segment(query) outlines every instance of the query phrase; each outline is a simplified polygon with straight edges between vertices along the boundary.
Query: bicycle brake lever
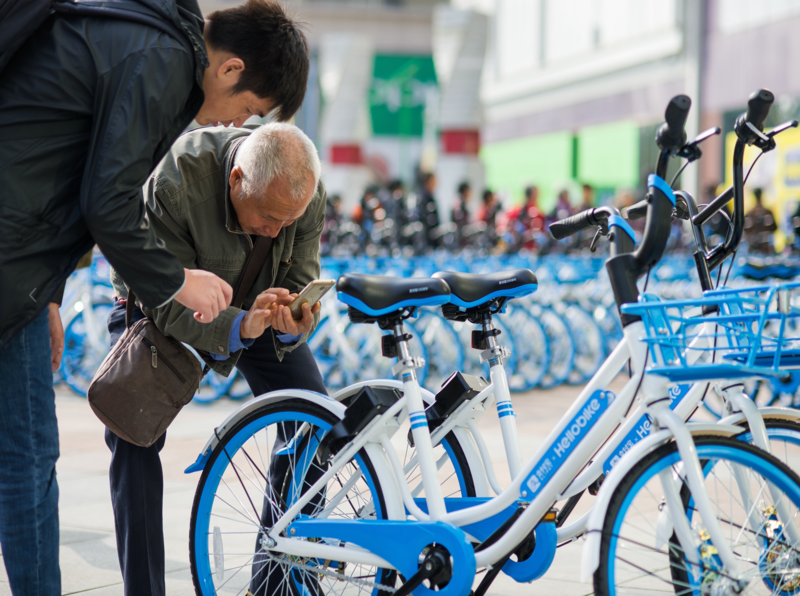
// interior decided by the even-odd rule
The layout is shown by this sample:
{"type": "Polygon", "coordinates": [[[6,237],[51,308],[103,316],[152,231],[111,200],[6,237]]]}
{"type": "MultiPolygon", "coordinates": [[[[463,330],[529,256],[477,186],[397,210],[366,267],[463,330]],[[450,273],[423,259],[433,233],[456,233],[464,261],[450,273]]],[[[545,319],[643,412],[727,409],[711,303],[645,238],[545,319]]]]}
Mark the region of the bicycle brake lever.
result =
{"type": "Polygon", "coordinates": [[[712,127],[701,133],[691,142],[683,146],[676,155],[687,159],[690,163],[698,159],[703,155],[698,145],[711,137],[721,133],[721,129],[718,127],[712,127]]]}
{"type": "Polygon", "coordinates": [[[592,240],[590,247],[590,252],[594,253],[596,250],[599,239],[602,235],[603,235],[602,230],[599,226],[592,240]]]}
{"type": "Polygon", "coordinates": [[[771,130],[765,135],[770,138],[771,138],[790,128],[794,128],[798,126],[798,120],[794,119],[783,123],[777,126],[771,130]]]}
{"type": "Polygon", "coordinates": [[[798,126],[798,120],[790,120],[776,127],[767,133],[763,133],[757,130],[751,123],[747,122],[747,125],[757,136],[752,144],[765,153],[770,151],[776,148],[776,143],[773,137],[784,131],[798,126]]]}

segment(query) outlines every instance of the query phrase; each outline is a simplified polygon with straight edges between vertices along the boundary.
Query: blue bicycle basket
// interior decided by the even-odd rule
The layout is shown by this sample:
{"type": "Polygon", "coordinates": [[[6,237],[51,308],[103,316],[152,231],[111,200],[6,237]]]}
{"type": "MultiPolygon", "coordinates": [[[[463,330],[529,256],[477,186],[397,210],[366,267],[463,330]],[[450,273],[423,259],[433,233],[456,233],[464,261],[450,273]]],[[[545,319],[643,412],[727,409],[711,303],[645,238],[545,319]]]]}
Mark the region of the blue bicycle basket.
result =
{"type": "Polygon", "coordinates": [[[623,313],[640,316],[646,330],[643,339],[649,346],[648,372],[663,376],[676,383],[761,376],[786,377],[789,369],[800,368],[800,308],[792,305],[793,294],[797,294],[800,282],[735,289],[724,289],[705,292],[702,298],[672,301],[645,294],[640,296],[639,303],[622,305],[623,313]]]}

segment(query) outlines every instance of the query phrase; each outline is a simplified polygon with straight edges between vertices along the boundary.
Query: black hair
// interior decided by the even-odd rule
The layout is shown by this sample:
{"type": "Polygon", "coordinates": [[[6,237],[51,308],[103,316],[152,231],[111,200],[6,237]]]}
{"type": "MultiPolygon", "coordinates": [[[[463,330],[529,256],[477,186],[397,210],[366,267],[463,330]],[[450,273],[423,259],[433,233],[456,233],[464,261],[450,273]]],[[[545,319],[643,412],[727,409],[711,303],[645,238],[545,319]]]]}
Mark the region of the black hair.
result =
{"type": "Polygon", "coordinates": [[[525,186],[524,193],[525,197],[527,198],[531,197],[533,193],[538,189],[535,185],[530,185],[526,187],[525,186]]]}
{"type": "Polygon", "coordinates": [[[279,2],[275,0],[248,0],[241,5],[213,12],[207,17],[209,22],[204,31],[206,41],[216,49],[234,54],[244,62],[245,68],[233,90],[233,94],[250,91],[260,98],[274,101],[278,110],[276,117],[278,121],[287,121],[299,110],[305,95],[309,70],[309,50],[307,40],[299,25],[288,16],[279,2]]]}
{"type": "Polygon", "coordinates": [[[458,186],[456,191],[460,194],[464,194],[465,192],[471,188],[469,183],[466,181],[462,181],[458,186]]]}
{"type": "Polygon", "coordinates": [[[753,191],[754,195],[757,202],[761,202],[762,198],[762,194],[763,192],[762,188],[758,187],[757,187],[753,189],[753,191]]]}
{"type": "Polygon", "coordinates": [[[493,192],[489,189],[485,189],[483,192],[482,198],[484,203],[488,203],[489,199],[493,196],[493,192]]]}

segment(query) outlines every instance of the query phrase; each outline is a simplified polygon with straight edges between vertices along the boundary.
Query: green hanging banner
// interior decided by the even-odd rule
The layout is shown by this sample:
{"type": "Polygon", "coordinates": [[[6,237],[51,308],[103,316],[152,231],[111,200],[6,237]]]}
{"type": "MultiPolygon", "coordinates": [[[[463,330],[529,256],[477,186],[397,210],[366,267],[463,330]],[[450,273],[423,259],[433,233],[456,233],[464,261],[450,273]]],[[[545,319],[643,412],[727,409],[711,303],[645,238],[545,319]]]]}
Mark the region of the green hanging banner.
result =
{"type": "Polygon", "coordinates": [[[392,55],[376,54],[375,58],[372,85],[369,96],[371,121],[374,135],[383,135],[421,137],[423,132],[424,113],[427,98],[431,96],[430,91],[437,86],[433,61],[431,55],[392,55]]]}

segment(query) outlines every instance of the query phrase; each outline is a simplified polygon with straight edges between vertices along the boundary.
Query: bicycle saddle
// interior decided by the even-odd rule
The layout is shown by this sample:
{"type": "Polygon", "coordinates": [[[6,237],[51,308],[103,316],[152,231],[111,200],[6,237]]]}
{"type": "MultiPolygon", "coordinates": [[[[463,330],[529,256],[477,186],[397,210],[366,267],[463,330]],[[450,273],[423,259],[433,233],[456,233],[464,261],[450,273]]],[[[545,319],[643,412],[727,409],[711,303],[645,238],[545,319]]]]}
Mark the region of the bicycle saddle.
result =
{"type": "Polygon", "coordinates": [[[763,280],[768,278],[787,279],[792,279],[800,275],[800,259],[796,257],[748,257],[742,269],[742,275],[748,279],[763,280]]]}
{"type": "Polygon", "coordinates": [[[447,271],[434,273],[433,278],[444,280],[450,288],[451,295],[450,303],[461,307],[468,308],[480,305],[496,298],[504,297],[509,298],[525,296],[534,292],[538,286],[538,281],[534,273],[528,269],[517,269],[501,272],[485,274],[472,274],[447,271]]]}
{"type": "Polygon", "coordinates": [[[391,313],[410,306],[438,306],[448,303],[451,291],[443,280],[428,278],[412,278],[408,279],[364,274],[343,274],[337,281],[338,300],[368,315],[379,316],[391,313]]]}

